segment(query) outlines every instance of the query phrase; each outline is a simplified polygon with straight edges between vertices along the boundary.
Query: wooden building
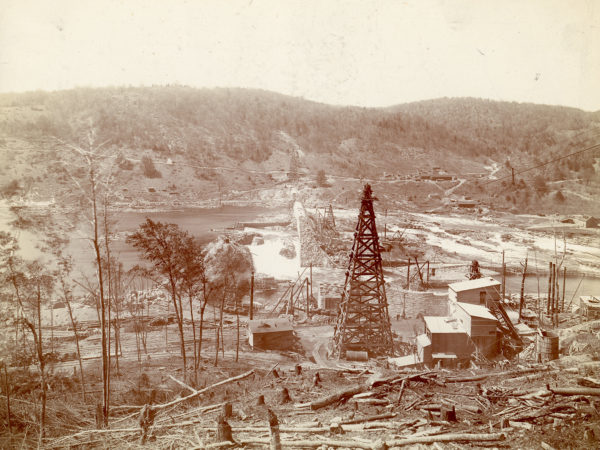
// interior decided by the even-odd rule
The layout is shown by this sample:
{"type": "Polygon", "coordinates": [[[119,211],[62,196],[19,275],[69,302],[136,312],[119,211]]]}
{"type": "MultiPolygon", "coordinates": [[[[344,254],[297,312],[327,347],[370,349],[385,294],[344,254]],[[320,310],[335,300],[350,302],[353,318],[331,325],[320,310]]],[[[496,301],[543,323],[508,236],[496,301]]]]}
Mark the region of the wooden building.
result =
{"type": "Polygon", "coordinates": [[[417,352],[424,357],[431,357],[431,361],[424,359],[423,362],[427,362],[436,363],[440,361],[445,365],[452,365],[456,362],[470,359],[474,347],[468,335],[458,320],[452,317],[424,316],[425,328],[425,334],[427,339],[421,338],[421,342],[417,341],[417,352]],[[430,345],[430,349],[426,348],[430,345]]]}
{"type": "Polygon", "coordinates": [[[600,228],[600,219],[593,217],[591,217],[586,220],[585,225],[586,228],[600,228]]]}
{"type": "Polygon", "coordinates": [[[450,303],[457,302],[467,303],[489,307],[492,305],[492,302],[499,302],[501,295],[501,283],[490,277],[483,277],[478,279],[462,281],[448,285],[448,294],[450,303]]]}
{"type": "Polygon", "coordinates": [[[294,343],[294,334],[293,327],[289,320],[285,318],[277,318],[275,319],[264,319],[250,320],[248,323],[248,338],[250,346],[254,348],[279,350],[283,350],[292,348],[294,343]]]}
{"type": "Polygon", "coordinates": [[[580,314],[590,320],[600,319],[600,297],[592,296],[580,296],[580,314]]]}
{"type": "Polygon", "coordinates": [[[496,355],[498,351],[498,342],[497,325],[498,321],[485,306],[468,303],[459,302],[451,303],[451,316],[457,319],[462,327],[470,337],[478,352],[487,357],[491,357],[496,355]]]}

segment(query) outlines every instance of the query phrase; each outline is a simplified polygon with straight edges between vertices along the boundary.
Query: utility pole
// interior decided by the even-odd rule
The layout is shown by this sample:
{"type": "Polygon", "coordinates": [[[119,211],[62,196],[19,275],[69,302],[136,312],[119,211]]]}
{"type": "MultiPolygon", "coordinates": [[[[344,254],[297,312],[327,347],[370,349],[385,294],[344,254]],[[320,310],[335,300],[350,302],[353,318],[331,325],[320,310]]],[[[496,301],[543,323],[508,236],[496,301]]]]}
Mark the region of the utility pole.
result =
{"type": "Polygon", "coordinates": [[[515,183],[515,178],[514,169],[515,168],[511,167],[512,177],[512,184],[514,187],[515,183]]]}
{"type": "Polygon", "coordinates": [[[526,255],[525,263],[524,264],[522,280],[521,285],[520,297],[519,314],[519,322],[521,321],[522,317],[522,311],[524,303],[524,287],[526,276],[528,259],[526,255]]]}
{"type": "Polygon", "coordinates": [[[254,272],[252,269],[251,275],[250,294],[250,303],[249,316],[249,320],[253,320],[253,308],[254,288],[254,272]]]}
{"type": "Polygon", "coordinates": [[[310,280],[306,279],[306,315],[308,319],[310,316],[310,306],[309,287],[309,281],[310,280]]]}
{"type": "Polygon", "coordinates": [[[310,297],[313,298],[313,284],[312,267],[312,261],[310,264],[310,297]]]}
{"type": "Polygon", "coordinates": [[[551,313],[551,303],[552,283],[552,262],[549,262],[549,272],[548,287],[547,314],[550,315],[551,313]]]}
{"type": "Polygon", "coordinates": [[[411,262],[409,257],[407,265],[407,277],[406,288],[407,290],[410,289],[410,268],[411,262]]]}
{"type": "Polygon", "coordinates": [[[503,249],[502,254],[502,301],[504,301],[505,297],[505,252],[503,249]]]}
{"type": "Polygon", "coordinates": [[[565,295],[566,281],[566,274],[567,270],[565,266],[563,269],[563,289],[562,298],[561,311],[564,312],[565,295]]]}

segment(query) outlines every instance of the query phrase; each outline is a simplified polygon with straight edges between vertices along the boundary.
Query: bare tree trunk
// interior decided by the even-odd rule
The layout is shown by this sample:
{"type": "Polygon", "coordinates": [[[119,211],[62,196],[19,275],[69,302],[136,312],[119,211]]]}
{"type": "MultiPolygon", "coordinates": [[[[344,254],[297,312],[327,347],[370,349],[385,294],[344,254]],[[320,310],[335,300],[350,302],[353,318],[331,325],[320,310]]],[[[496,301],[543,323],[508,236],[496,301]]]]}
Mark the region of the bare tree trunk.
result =
{"type": "Polygon", "coordinates": [[[72,308],[69,299],[65,293],[65,301],[66,303],[75,338],[76,347],[78,359],[80,370],[80,380],[82,395],[84,402],[86,402],[86,397],[84,376],[84,372],[82,362],[79,340],[76,321],[74,319],[72,308]]]}
{"type": "Polygon", "coordinates": [[[107,376],[107,385],[106,404],[110,405],[110,377],[111,357],[110,353],[111,345],[111,303],[114,299],[114,292],[112,280],[112,263],[110,254],[108,222],[107,215],[107,198],[105,194],[104,201],[103,221],[104,223],[104,236],[106,257],[107,271],[108,299],[107,311],[108,319],[107,330],[108,334],[107,339],[107,361],[108,365],[107,376]]]}
{"type": "Polygon", "coordinates": [[[175,285],[174,275],[170,274],[169,279],[170,277],[169,284],[170,282],[172,302],[173,303],[180,336],[180,348],[183,361],[184,379],[186,379],[186,373],[187,367],[185,345],[185,340],[183,326],[183,312],[181,308],[181,301],[179,297],[179,304],[178,301],[177,288],[175,285]]]}
{"type": "Polygon", "coordinates": [[[97,271],[99,285],[101,317],[101,336],[102,358],[103,401],[103,425],[107,427],[109,412],[108,375],[109,369],[107,351],[106,320],[106,309],[104,291],[104,281],[102,265],[102,259],[99,241],[99,233],[98,229],[99,221],[97,213],[96,193],[95,182],[95,173],[92,165],[90,168],[90,175],[93,212],[93,228],[94,232],[93,241],[93,245],[96,257],[97,271]]]}
{"type": "Polygon", "coordinates": [[[4,380],[6,397],[7,411],[7,422],[9,433],[10,434],[12,434],[11,411],[10,406],[10,397],[9,380],[6,365],[6,363],[3,364],[4,372],[4,380]]]}
{"type": "Polygon", "coordinates": [[[522,278],[520,295],[519,316],[519,321],[521,321],[522,315],[522,311],[524,303],[524,287],[526,276],[527,268],[527,264],[528,258],[526,257],[523,270],[523,274],[522,278]]]}
{"type": "Polygon", "coordinates": [[[43,352],[43,344],[41,312],[41,290],[40,283],[38,280],[37,293],[37,314],[38,322],[37,349],[41,375],[42,399],[40,423],[40,436],[42,439],[45,435],[46,409],[47,395],[47,387],[45,373],[45,360],[43,352]]]}
{"type": "Polygon", "coordinates": [[[206,281],[203,281],[203,302],[200,311],[199,335],[198,348],[197,352],[198,358],[198,367],[200,362],[202,345],[203,333],[203,320],[205,309],[207,302],[206,281]]]}
{"type": "Polygon", "coordinates": [[[224,344],[222,341],[220,344],[220,339],[223,335],[223,312],[226,294],[226,290],[224,290],[222,297],[220,306],[219,319],[219,325],[217,328],[216,349],[215,356],[215,366],[218,366],[218,361],[219,343],[223,349],[223,357],[224,355],[224,344]]]}
{"type": "Polygon", "coordinates": [[[236,297],[236,308],[235,306],[236,312],[236,326],[237,330],[236,347],[236,353],[235,362],[238,362],[239,358],[239,354],[240,334],[240,330],[239,309],[239,302],[237,296],[236,297]]]}
{"type": "Polygon", "coordinates": [[[193,311],[193,303],[192,298],[193,296],[191,290],[190,290],[188,294],[190,314],[192,328],[193,336],[193,341],[194,363],[194,369],[198,369],[198,357],[196,345],[196,332],[194,316],[193,311]]]}

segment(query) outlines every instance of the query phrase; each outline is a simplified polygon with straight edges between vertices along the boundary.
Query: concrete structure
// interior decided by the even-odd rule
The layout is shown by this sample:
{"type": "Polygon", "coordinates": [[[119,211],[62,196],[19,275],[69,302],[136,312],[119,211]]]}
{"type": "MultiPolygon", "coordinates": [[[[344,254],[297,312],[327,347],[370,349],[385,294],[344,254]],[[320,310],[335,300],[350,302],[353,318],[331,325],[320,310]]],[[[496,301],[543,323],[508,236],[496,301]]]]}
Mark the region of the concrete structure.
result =
{"type": "Polygon", "coordinates": [[[493,316],[487,307],[468,303],[456,302],[450,305],[451,310],[450,312],[452,317],[456,318],[462,327],[470,337],[474,345],[481,354],[487,357],[494,357],[498,352],[497,319],[493,316]]]}
{"type": "Polygon", "coordinates": [[[249,343],[253,348],[270,349],[289,349],[293,346],[294,336],[293,326],[287,318],[278,318],[276,319],[264,319],[250,320],[248,323],[248,337],[249,343]]]}
{"type": "Polygon", "coordinates": [[[600,297],[594,296],[580,296],[580,314],[590,320],[600,319],[600,297]]]}
{"type": "Polygon", "coordinates": [[[341,298],[342,293],[344,288],[343,284],[335,283],[320,283],[317,295],[318,308],[324,310],[335,312],[337,312],[341,298]]]}
{"type": "Polygon", "coordinates": [[[497,302],[500,300],[501,283],[490,277],[482,277],[482,278],[453,283],[448,286],[448,294],[450,302],[459,302],[485,306],[489,308],[494,301],[497,302]]]}

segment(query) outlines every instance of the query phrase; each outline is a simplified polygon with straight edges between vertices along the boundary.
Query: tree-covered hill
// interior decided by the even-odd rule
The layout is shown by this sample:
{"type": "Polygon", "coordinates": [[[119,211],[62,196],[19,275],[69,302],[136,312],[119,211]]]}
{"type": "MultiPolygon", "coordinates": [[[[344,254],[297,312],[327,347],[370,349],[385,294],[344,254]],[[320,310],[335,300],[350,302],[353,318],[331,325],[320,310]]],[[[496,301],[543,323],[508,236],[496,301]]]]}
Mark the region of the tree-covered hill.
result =
{"type": "MultiPolygon", "coordinates": [[[[287,171],[293,163],[310,173],[323,169],[329,175],[360,177],[383,177],[384,173],[407,175],[439,166],[451,173],[477,172],[494,161],[515,169],[542,162],[600,142],[600,112],[591,113],[563,107],[503,102],[467,98],[455,99],[447,98],[406,104],[388,108],[368,108],[331,106],[262,90],[240,89],[198,89],[181,86],[153,87],[80,88],[66,91],[0,94],[0,132],[4,139],[18,139],[22,142],[64,142],[85,145],[92,131],[96,142],[105,142],[119,154],[123,170],[127,170],[127,160],[153,159],[178,161],[196,167],[224,166],[258,172],[287,171]]],[[[587,152],[545,172],[546,180],[582,178],[586,170],[588,178],[598,152],[587,152]]],[[[224,177],[219,183],[231,188],[247,188],[270,179],[259,175],[245,178],[224,177]]],[[[216,175],[196,170],[193,175],[213,182],[216,175]]],[[[60,148],[54,148],[58,158],[62,157],[60,148]]]]}

